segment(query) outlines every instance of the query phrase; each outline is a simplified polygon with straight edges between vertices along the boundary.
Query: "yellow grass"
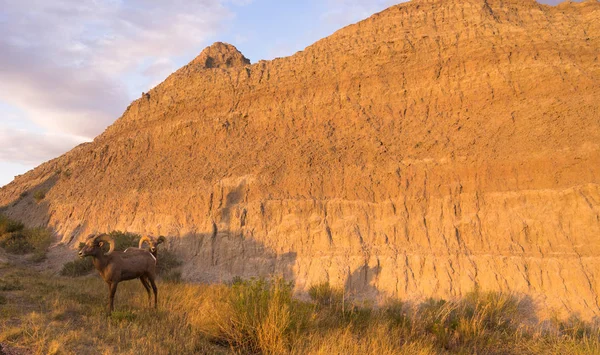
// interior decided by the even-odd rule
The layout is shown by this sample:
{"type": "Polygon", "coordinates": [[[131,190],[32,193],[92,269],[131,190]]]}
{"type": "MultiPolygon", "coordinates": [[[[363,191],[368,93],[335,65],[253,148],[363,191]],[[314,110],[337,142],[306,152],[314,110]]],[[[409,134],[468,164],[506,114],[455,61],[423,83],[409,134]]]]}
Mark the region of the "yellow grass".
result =
{"type": "MultiPolygon", "coordinates": [[[[149,308],[145,291],[138,281],[122,282],[117,293],[116,312],[107,317],[107,289],[98,276],[72,278],[37,273],[30,269],[4,264],[0,268],[0,343],[6,349],[27,351],[36,354],[180,354],[203,353],[324,354],[440,354],[448,353],[531,354],[600,354],[600,334],[597,327],[574,319],[563,322],[557,320],[540,325],[533,321],[530,306],[523,300],[513,296],[496,293],[473,292],[462,299],[448,302],[432,300],[416,305],[408,305],[395,300],[380,309],[363,308],[331,296],[326,302],[303,302],[291,297],[291,286],[282,280],[270,281],[261,280],[239,281],[232,285],[199,285],[159,282],[159,310],[149,308]]],[[[329,293],[322,284],[319,292],[329,293]]]]}

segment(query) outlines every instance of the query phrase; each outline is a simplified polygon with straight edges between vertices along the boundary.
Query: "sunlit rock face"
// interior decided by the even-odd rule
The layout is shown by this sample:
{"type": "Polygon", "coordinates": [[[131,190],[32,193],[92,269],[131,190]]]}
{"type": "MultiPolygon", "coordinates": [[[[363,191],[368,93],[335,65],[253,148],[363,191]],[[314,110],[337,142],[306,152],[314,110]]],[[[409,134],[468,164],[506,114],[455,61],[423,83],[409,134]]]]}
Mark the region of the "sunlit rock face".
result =
{"type": "Polygon", "coordinates": [[[219,42],[130,105],[115,123],[94,140],[17,178],[0,191],[0,202],[6,214],[30,224],[49,226],[71,247],[91,232],[118,230],[170,236],[170,246],[185,260],[184,277],[196,281],[226,281],[234,277],[280,274],[294,281],[298,293],[326,280],[355,297],[416,299],[461,296],[475,288],[528,294],[548,310],[579,313],[584,319],[600,315],[600,5],[596,0],[551,7],[526,0],[412,1],[389,9],[339,31],[290,57],[252,64],[232,46],[219,42]],[[31,195],[40,188],[48,192],[39,204],[31,195]]]}

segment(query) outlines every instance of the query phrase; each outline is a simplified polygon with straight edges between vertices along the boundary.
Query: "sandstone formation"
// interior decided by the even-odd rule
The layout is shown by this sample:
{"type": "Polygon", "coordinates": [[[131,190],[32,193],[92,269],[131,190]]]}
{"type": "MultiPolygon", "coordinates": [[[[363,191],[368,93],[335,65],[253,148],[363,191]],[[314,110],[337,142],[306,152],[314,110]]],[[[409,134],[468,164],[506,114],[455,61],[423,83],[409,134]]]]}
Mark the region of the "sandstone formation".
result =
{"type": "Polygon", "coordinates": [[[600,4],[596,0],[549,7],[530,0],[415,0],[395,6],[339,31],[290,57],[250,64],[232,45],[216,44],[132,104],[116,122],[94,140],[19,177],[0,191],[0,204],[6,214],[32,225],[48,225],[70,246],[90,232],[116,230],[171,235],[171,246],[185,259],[184,278],[201,281],[224,281],[236,276],[282,274],[293,280],[299,293],[324,280],[345,287],[349,295],[411,299],[460,296],[476,288],[528,294],[547,309],[576,313],[587,319],[600,315],[600,4]],[[39,188],[48,192],[38,204],[31,195],[39,188]]]}

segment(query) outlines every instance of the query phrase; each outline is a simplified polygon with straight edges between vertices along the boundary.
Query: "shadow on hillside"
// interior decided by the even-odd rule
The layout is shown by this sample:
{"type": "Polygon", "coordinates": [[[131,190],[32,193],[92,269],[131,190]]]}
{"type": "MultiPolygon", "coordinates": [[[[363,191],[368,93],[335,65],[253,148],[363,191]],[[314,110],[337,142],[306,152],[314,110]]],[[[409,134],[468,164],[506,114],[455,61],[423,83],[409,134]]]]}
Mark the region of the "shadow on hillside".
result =
{"type": "Polygon", "coordinates": [[[242,231],[234,232],[227,230],[219,231],[215,229],[209,233],[188,234],[180,238],[169,238],[168,247],[179,255],[183,261],[183,275],[184,279],[209,283],[222,282],[228,282],[237,277],[244,279],[255,277],[263,277],[268,278],[280,275],[289,281],[295,281],[295,276],[293,270],[298,255],[294,252],[279,254],[267,247],[263,243],[245,235],[242,231]]]}
{"type": "Polygon", "coordinates": [[[23,223],[28,227],[49,227],[50,213],[50,208],[49,203],[45,198],[48,193],[56,184],[60,177],[57,173],[43,182],[26,190],[20,192],[19,196],[11,202],[5,205],[0,207],[0,213],[11,219],[17,220],[23,223]]]}
{"type": "Polygon", "coordinates": [[[361,299],[369,299],[373,300],[382,294],[375,285],[377,279],[381,271],[381,266],[370,267],[367,265],[363,265],[347,276],[344,286],[344,292],[351,298],[360,300],[361,299]]]}

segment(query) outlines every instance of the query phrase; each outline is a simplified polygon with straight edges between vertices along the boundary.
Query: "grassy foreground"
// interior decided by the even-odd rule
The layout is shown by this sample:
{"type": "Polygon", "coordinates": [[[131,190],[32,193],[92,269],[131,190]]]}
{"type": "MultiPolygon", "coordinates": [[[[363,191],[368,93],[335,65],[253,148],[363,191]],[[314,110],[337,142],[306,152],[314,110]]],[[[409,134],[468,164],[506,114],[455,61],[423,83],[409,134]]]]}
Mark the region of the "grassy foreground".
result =
{"type": "Polygon", "coordinates": [[[8,353],[61,354],[187,354],[191,353],[340,354],[438,354],[443,353],[540,354],[600,354],[600,334],[599,329],[574,319],[567,322],[556,321],[527,326],[531,314],[525,302],[514,297],[496,293],[472,293],[460,300],[449,302],[431,300],[411,307],[396,301],[377,309],[354,306],[326,284],[311,289],[312,302],[305,302],[292,298],[290,285],[280,280],[272,282],[263,280],[238,281],[230,285],[196,285],[179,283],[159,282],[159,311],[149,308],[142,285],[135,281],[121,283],[117,294],[116,310],[111,317],[106,315],[107,291],[103,281],[96,277],[71,278],[38,273],[28,268],[5,264],[0,267],[0,344],[8,353]]]}

